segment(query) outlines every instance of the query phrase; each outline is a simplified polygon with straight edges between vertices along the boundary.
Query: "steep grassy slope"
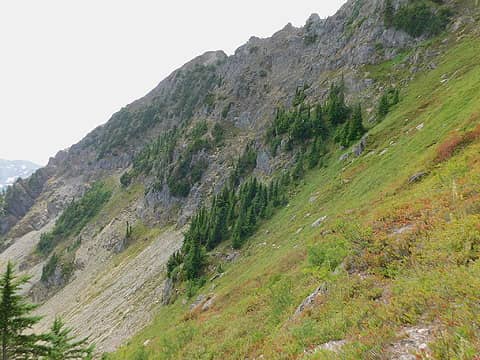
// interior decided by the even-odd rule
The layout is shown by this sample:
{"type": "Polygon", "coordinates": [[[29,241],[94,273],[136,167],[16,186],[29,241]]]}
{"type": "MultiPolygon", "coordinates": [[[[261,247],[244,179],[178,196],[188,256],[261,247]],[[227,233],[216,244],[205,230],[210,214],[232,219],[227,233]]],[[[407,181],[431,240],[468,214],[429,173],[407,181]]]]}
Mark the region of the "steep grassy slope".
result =
{"type": "MultiPolygon", "coordinates": [[[[175,304],[159,308],[157,318],[131,341],[108,359],[154,359],[297,358],[382,359],[401,350],[402,330],[419,325],[429,330],[429,350],[435,358],[471,359],[480,349],[480,309],[479,305],[480,253],[479,158],[480,88],[480,40],[476,37],[466,37],[452,41],[450,51],[440,57],[436,69],[420,75],[402,91],[402,99],[384,121],[371,130],[367,148],[361,157],[340,162],[340,152],[333,154],[323,168],[309,172],[288,205],[262,226],[242,250],[239,259],[231,263],[218,260],[223,275],[207,282],[197,293],[213,295],[210,307],[189,309],[194,298],[186,301],[182,290],[175,304]],[[295,308],[321,283],[325,288],[315,297],[314,304],[295,317],[295,308]],[[338,353],[321,350],[317,346],[335,340],[346,340],[338,353]],[[323,215],[327,220],[319,227],[310,226],[323,215]],[[410,177],[421,172],[426,173],[417,181],[409,182],[410,177]]],[[[366,70],[376,75],[391,71],[394,62],[366,70]]]]}

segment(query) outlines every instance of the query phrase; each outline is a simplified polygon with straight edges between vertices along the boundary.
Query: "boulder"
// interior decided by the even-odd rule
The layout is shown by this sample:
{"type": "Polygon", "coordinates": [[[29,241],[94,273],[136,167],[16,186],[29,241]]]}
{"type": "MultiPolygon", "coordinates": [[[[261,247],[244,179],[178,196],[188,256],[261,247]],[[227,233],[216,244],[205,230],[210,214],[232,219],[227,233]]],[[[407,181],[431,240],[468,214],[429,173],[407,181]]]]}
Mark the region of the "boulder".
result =
{"type": "Polygon", "coordinates": [[[174,291],[174,284],[172,279],[168,278],[167,278],[164,284],[162,291],[162,305],[169,305],[173,297],[174,291]]]}
{"type": "Polygon", "coordinates": [[[420,171],[413,175],[409,178],[409,183],[414,183],[420,181],[423,177],[427,175],[428,174],[424,171],[420,171]]]}
{"type": "Polygon", "coordinates": [[[365,151],[367,143],[368,135],[366,134],[361,138],[360,142],[353,147],[352,151],[354,155],[358,157],[365,151]]]}
{"type": "Polygon", "coordinates": [[[196,299],[190,306],[190,310],[193,311],[197,308],[198,308],[199,305],[203,304],[203,303],[207,297],[203,294],[200,294],[196,299]]]}
{"type": "Polygon", "coordinates": [[[213,295],[207,301],[206,300],[202,306],[202,312],[208,311],[213,305],[215,301],[216,297],[217,296],[213,295]]]}
{"type": "Polygon", "coordinates": [[[348,159],[350,155],[349,151],[348,153],[343,154],[339,159],[340,162],[342,162],[348,159]]]}

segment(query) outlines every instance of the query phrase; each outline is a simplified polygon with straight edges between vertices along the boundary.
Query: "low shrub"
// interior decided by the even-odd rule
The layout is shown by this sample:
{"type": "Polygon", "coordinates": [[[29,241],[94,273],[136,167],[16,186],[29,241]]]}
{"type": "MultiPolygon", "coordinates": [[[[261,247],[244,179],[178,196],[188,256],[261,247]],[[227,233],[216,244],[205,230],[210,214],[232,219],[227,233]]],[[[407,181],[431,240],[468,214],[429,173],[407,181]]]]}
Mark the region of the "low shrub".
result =
{"type": "Polygon", "coordinates": [[[447,160],[453,156],[457,151],[463,148],[472,142],[480,138],[480,123],[473,130],[463,134],[456,133],[451,136],[441,144],[437,148],[436,162],[442,162],[447,160]]]}

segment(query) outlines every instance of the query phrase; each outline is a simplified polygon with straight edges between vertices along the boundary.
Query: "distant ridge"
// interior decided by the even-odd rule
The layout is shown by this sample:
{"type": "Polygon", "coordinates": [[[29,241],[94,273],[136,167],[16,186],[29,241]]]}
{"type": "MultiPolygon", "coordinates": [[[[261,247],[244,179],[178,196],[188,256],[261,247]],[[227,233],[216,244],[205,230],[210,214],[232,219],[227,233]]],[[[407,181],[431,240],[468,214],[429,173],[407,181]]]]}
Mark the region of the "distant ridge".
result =
{"type": "Polygon", "coordinates": [[[19,160],[8,160],[0,159],[0,190],[2,190],[8,186],[13,184],[18,178],[26,178],[28,177],[41,166],[29,161],[19,160]]]}

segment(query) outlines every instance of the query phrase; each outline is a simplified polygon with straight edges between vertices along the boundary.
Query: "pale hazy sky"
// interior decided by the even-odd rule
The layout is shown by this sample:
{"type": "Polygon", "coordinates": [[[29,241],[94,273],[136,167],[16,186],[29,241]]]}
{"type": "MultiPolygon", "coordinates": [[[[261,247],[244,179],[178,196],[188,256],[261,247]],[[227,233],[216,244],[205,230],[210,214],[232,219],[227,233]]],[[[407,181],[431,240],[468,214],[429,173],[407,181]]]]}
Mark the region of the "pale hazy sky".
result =
{"type": "Polygon", "coordinates": [[[0,158],[30,160],[44,165],[59,149],[66,148],[79,140],[95,127],[107,121],[111,115],[123,106],[144,95],[171,72],[194,57],[206,51],[222,49],[230,55],[251,36],[268,37],[291,21],[296,26],[302,26],[310,14],[315,12],[324,17],[333,14],[346,0],[244,0],[240,1],[204,0],[149,1],[145,0],[0,0],[0,158]]]}

